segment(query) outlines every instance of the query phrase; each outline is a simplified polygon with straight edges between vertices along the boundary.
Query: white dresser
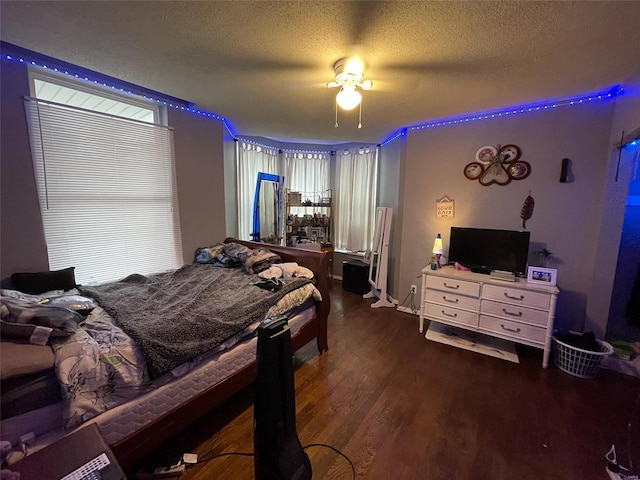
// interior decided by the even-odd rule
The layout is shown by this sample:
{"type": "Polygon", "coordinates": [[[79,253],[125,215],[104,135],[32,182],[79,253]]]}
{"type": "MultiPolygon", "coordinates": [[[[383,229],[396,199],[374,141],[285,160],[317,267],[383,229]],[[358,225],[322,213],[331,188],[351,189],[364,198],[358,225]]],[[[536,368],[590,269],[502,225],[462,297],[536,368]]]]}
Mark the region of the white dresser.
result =
{"type": "Polygon", "coordinates": [[[515,282],[504,281],[493,279],[488,275],[456,270],[453,266],[447,266],[434,271],[428,266],[422,270],[422,284],[420,318],[420,333],[424,332],[424,319],[459,327],[515,342],[544,349],[543,368],[548,366],[557,297],[559,291],[557,287],[528,283],[525,279],[517,278],[515,282]]]}

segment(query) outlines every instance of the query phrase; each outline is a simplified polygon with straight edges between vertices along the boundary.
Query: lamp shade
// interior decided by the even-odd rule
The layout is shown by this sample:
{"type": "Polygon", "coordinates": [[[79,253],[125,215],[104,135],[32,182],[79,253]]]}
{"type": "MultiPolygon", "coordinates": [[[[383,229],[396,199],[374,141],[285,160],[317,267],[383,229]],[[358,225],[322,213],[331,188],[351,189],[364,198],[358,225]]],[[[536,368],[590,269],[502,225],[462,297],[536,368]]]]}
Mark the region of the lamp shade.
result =
{"type": "Polygon", "coordinates": [[[441,234],[437,234],[434,244],[432,253],[434,254],[441,255],[443,254],[443,246],[442,241],[441,234]]]}
{"type": "Polygon", "coordinates": [[[345,110],[351,110],[360,104],[362,96],[357,90],[356,86],[352,85],[344,85],[339,92],[336,97],[336,101],[339,106],[345,110]]]}

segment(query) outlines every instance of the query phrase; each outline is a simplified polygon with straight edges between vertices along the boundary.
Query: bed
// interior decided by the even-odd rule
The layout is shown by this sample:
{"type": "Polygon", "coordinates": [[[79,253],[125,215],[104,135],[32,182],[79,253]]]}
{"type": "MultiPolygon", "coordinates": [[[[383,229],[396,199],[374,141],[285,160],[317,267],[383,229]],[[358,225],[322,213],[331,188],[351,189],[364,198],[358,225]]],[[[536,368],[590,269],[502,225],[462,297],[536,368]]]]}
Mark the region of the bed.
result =
{"type": "MultiPolygon", "coordinates": [[[[146,454],[252,382],[255,377],[255,329],[257,325],[255,317],[251,323],[239,322],[239,332],[217,343],[214,350],[202,353],[199,330],[193,342],[187,343],[190,356],[184,358],[174,351],[164,352],[173,346],[160,344],[157,362],[151,358],[144,338],[138,339],[135,329],[131,335],[137,339],[134,343],[141,349],[148,364],[149,381],[131,398],[112,402],[114,406],[85,417],[69,415],[67,402],[49,398],[42,405],[34,404],[27,411],[2,413],[2,438],[15,443],[20,436],[33,430],[36,435],[36,444],[29,447],[33,450],[40,448],[79,428],[95,422],[125,469],[146,454]]],[[[314,278],[312,283],[296,278],[279,281],[281,293],[272,293],[279,299],[276,305],[271,306],[258,320],[282,307],[282,301],[292,296],[281,292],[298,281],[300,289],[291,286],[292,293],[302,298],[301,290],[313,291],[313,295],[287,312],[292,335],[292,346],[295,351],[315,339],[320,354],[328,350],[327,335],[327,322],[330,306],[328,290],[328,257],[325,253],[227,238],[224,242],[224,248],[239,246],[251,249],[255,252],[266,249],[284,263],[311,270],[314,278]]],[[[127,317],[112,310],[106,287],[82,287],[79,292],[88,297],[96,293],[94,300],[97,307],[87,319],[96,317],[96,312],[108,311],[119,319],[113,323],[126,325],[127,317]],[[97,298],[106,301],[102,306],[97,298]]],[[[21,374],[11,380],[27,381],[27,388],[45,389],[50,383],[52,371],[45,371],[40,377],[32,378],[21,374]]],[[[172,319],[165,323],[173,324],[173,308],[168,303],[155,310],[149,306],[154,318],[172,319]]],[[[177,270],[175,275],[185,275],[192,270],[211,272],[218,267],[194,261],[194,267],[187,266],[177,270]]],[[[59,360],[60,348],[69,348],[70,341],[53,340],[56,357],[56,374],[64,370],[64,361],[59,360]]],[[[263,266],[248,273],[239,269],[217,269],[230,272],[236,270],[254,285],[266,282],[253,273],[269,267],[263,266]]],[[[66,398],[71,387],[76,388],[82,375],[76,375],[74,382],[58,384],[58,389],[63,390],[66,398]]],[[[2,397],[11,400],[12,384],[4,381],[4,374],[2,397]]],[[[139,315],[144,315],[147,310],[144,305],[132,305],[131,310],[137,310],[139,315]]],[[[251,296],[270,288],[261,285],[265,288],[252,287],[251,296]]],[[[12,349],[33,348],[29,345],[12,344],[12,349]]],[[[186,291],[195,291],[194,282],[181,288],[186,291]]],[[[53,325],[53,331],[64,328],[64,323],[53,325]]],[[[147,277],[133,278],[137,282],[145,282],[147,277]]],[[[121,393],[107,392],[114,398],[121,393]]],[[[217,302],[210,309],[217,312],[217,302]]],[[[112,298],[124,297],[117,292],[112,298]]],[[[3,348],[3,359],[9,349],[3,348]]]]}

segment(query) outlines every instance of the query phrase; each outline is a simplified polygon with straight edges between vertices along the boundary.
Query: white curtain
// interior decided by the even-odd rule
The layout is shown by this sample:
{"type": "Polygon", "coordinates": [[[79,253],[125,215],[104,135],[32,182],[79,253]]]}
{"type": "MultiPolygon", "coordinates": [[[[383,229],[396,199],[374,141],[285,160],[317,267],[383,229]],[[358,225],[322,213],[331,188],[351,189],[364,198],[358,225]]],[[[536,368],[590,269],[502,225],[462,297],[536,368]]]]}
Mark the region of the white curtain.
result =
{"type": "Polygon", "coordinates": [[[133,273],[148,274],[175,268],[183,264],[174,161],[173,131],[169,128],[27,98],[25,108],[30,129],[31,149],[50,266],[54,270],[74,266],[77,283],[103,282],[118,279],[133,273]]]}
{"type": "Polygon", "coordinates": [[[252,223],[254,200],[258,172],[278,174],[278,158],[279,154],[277,149],[260,146],[245,142],[239,141],[237,147],[237,157],[238,205],[238,233],[239,239],[246,240],[251,240],[251,234],[253,227],[252,223]]]}
{"type": "Polygon", "coordinates": [[[378,147],[363,147],[336,151],[336,181],[337,185],[335,199],[336,210],[335,214],[335,248],[352,251],[365,251],[371,248],[375,219],[375,213],[377,194],[378,147]]]}
{"type": "MultiPolygon", "coordinates": [[[[328,153],[303,153],[285,152],[284,156],[285,162],[285,185],[289,190],[308,193],[313,192],[320,194],[326,191],[330,188],[330,158],[328,153]]],[[[311,199],[315,202],[317,199],[311,199]]]]}

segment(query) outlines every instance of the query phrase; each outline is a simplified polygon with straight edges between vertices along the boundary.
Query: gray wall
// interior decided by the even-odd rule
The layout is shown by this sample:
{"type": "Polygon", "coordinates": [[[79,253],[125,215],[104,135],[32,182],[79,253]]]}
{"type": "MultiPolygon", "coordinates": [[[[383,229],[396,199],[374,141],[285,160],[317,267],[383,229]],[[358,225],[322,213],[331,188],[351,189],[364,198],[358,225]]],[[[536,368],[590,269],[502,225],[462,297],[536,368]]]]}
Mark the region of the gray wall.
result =
{"type": "MultiPolygon", "coordinates": [[[[595,282],[594,278],[601,269],[597,256],[601,219],[604,214],[605,183],[612,156],[610,138],[616,102],[624,102],[624,96],[615,101],[597,102],[510,117],[409,132],[407,141],[406,168],[401,179],[404,205],[401,251],[400,280],[400,295],[408,293],[411,284],[429,258],[435,235],[441,232],[447,254],[450,226],[462,226],[522,230],[521,207],[530,191],[535,200],[534,216],[526,223],[531,235],[531,251],[546,247],[554,253],[547,266],[558,269],[558,285],[561,290],[557,310],[557,325],[561,328],[592,329],[602,336],[601,323],[586,320],[587,305],[593,302],[589,295],[596,285],[601,291],[612,284],[613,277],[611,273],[595,282]],[[476,151],[483,146],[510,143],[520,146],[523,159],[532,165],[532,173],[528,178],[503,186],[493,185],[485,187],[464,177],[462,168],[474,159],[476,151]],[[435,200],[446,194],[456,202],[454,219],[438,220],[435,215],[435,200]],[[559,183],[561,158],[571,158],[574,181],[570,183],[559,183]]],[[[615,247],[614,251],[609,250],[609,262],[615,263],[615,247]]]]}
{"type": "Polygon", "coordinates": [[[400,295],[399,282],[401,252],[400,252],[403,217],[400,200],[400,178],[401,164],[405,148],[404,136],[385,146],[380,148],[378,190],[378,206],[393,208],[392,227],[389,248],[388,271],[388,293],[400,303],[406,295],[400,295]]]}
{"type": "Polygon", "coordinates": [[[0,70],[1,92],[1,118],[0,132],[1,144],[0,175],[1,179],[0,242],[0,277],[4,281],[12,273],[20,271],[39,271],[48,269],[48,258],[34,177],[23,97],[30,95],[27,68],[8,62],[3,62],[0,70]]]}
{"type": "MultiPolygon", "coordinates": [[[[29,94],[28,72],[25,66],[4,62],[1,70],[2,92],[2,123],[1,127],[2,145],[0,165],[1,182],[1,256],[0,275],[5,285],[10,274],[19,271],[37,271],[48,270],[48,259],[37,196],[30,151],[27,126],[22,97],[29,94]]],[[[223,126],[220,122],[173,109],[168,112],[169,123],[174,129],[177,178],[184,263],[192,262],[195,248],[222,241],[226,235],[224,200],[223,126]]]]}
{"type": "Polygon", "coordinates": [[[617,101],[609,138],[609,162],[606,174],[602,179],[602,198],[601,209],[596,212],[598,223],[598,241],[595,254],[595,268],[589,273],[592,279],[590,288],[587,292],[588,299],[585,330],[593,330],[600,336],[604,336],[607,326],[617,264],[617,256],[622,235],[625,207],[630,183],[638,169],[630,149],[618,150],[618,146],[623,132],[627,135],[640,129],[640,68],[633,77],[629,79],[625,88],[626,94],[617,101]]]}
{"type": "Polygon", "coordinates": [[[178,109],[168,109],[168,123],[174,130],[174,139],[176,163],[176,172],[184,264],[192,262],[196,248],[211,245],[224,239],[226,235],[224,173],[223,125],[220,121],[195,115],[178,109]]]}

